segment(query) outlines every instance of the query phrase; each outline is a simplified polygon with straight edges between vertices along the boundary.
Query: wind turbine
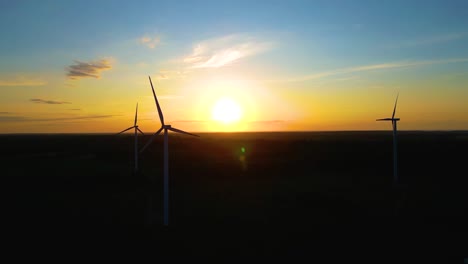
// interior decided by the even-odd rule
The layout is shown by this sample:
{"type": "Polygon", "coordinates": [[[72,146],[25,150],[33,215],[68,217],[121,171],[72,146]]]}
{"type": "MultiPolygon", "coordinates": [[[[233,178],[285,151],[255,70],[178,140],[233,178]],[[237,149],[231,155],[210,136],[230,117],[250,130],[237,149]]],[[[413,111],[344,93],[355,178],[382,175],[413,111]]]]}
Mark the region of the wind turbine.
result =
{"type": "Polygon", "coordinates": [[[397,151],[397,122],[400,121],[400,118],[395,118],[395,115],[397,104],[399,94],[397,94],[397,95],[392,116],[391,118],[385,118],[375,120],[377,121],[390,121],[392,122],[393,130],[393,160],[394,166],[393,170],[394,178],[394,184],[398,184],[398,161],[397,156],[398,158],[397,151]]]}
{"type": "Polygon", "coordinates": [[[163,209],[164,209],[163,214],[163,223],[166,227],[169,223],[169,184],[168,179],[169,181],[168,172],[169,167],[168,142],[168,130],[175,132],[192,136],[200,137],[198,135],[192,134],[178,129],[164,123],[164,117],[157,98],[150,76],[149,75],[149,79],[154,97],[159,116],[161,124],[161,128],[157,131],[153,135],[143,148],[140,151],[141,154],[152,142],[156,136],[160,134],[163,129],[164,131],[164,176],[163,183],[164,187],[163,204],[164,204],[163,209]]]}
{"type": "Polygon", "coordinates": [[[134,123],[134,125],[116,134],[117,135],[118,135],[127,131],[133,128],[134,128],[134,137],[135,139],[134,144],[135,144],[134,148],[135,166],[135,172],[139,171],[138,170],[138,132],[140,132],[143,136],[144,134],[139,128],[137,124],[137,116],[138,108],[138,104],[137,102],[136,109],[134,123]]]}

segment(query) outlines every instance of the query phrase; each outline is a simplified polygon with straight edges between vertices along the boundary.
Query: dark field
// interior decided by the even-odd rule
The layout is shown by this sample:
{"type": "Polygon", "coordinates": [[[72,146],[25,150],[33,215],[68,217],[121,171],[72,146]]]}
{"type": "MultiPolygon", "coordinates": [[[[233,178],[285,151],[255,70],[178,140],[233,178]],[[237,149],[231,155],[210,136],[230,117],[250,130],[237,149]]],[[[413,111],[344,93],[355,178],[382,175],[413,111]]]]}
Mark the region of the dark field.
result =
{"type": "MultiPolygon", "coordinates": [[[[97,253],[106,259],[124,256],[145,257],[154,263],[168,256],[174,261],[214,258],[220,262],[278,261],[324,263],[358,263],[364,261],[376,263],[461,263],[468,254],[468,216],[467,212],[468,190],[468,132],[400,132],[399,137],[399,168],[401,183],[396,189],[392,185],[392,136],[389,132],[356,132],[201,134],[201,138],[169,135],[171,205],[170,228],[162,227],[162,191],[163,153],[162,135],[140,158],[140,173],[133,174],[133,135],[1,135],[0,140],[5,208],[2,217],[6,222],[3,236],[7,251],[16,256],[51,257],[66,253],[65,260],[91,256],[97,253]],[[152,224],[149,220],[148,205],[153,200],[152,224]]],[[[149,137],[140,137],[140,148],[149,137]]]]}

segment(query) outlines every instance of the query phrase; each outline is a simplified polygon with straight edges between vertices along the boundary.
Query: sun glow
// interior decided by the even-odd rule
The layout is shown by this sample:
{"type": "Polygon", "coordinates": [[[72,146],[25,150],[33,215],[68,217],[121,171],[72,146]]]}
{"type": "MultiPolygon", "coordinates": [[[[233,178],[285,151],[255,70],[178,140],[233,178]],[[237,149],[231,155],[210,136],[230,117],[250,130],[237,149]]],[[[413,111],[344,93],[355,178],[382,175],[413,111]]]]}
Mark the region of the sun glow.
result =
{"type": "Polygon", "coordinates": [[[236,122],[240,120],[242,113],[240,106],[234,101],[232,99],[228,98],[220,98],[215,104],[212,110],[212,119],[223,123],[228,124],[236,122]]]}

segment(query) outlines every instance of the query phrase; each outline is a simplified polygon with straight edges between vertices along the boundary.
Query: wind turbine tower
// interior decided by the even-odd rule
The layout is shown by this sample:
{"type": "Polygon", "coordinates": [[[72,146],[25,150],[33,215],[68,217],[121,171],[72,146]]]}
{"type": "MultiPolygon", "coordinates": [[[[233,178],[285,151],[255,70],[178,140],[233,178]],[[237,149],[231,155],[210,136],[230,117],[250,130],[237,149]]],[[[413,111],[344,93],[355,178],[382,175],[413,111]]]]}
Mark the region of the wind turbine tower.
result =
{"type": "Polygon", "coordinates": [[[118,135],[127,131],[133,128],[134,130],[134,149],[135,167],[135,172],[139,171],[138,170],[138,132],[140,132],[143,136],[144,134],[139,128],[137,124],[138,102],[136,108],[134,123],[134,125],[116,134],[117,135],[118,135]]]}
{"type": "Polygon", "coordinates": [[[393,132],[393,161],[394,165],[393,172],[394,177],[393,180],[395,185],[398,184],[399,179],[398,178],[398,164],[397,143],[397,122],[400,121],[400,118],[395,118],[396,109],[397,105],[398,97],[400,95],[397,95],[394,107],[393,113],[391,118],[385,118],[375,120],[377,121],[390,121],[392,122],[393,132]]]}
{"type": "Polygon", "coordinates": [[[150,76],[149,79],[151,86],[156,105],[161,124],[161,128],[157,131],[153,135],[150,139],[141,150],[140,153],[141,153],[150,145],[157,135],[159,135],[164,129],[164,174],[163,185],[164,189],[163,200],[163,224],[168,227],[169,221],[169,172],[168,174],[169,166],[168,139],[168,131],[199,137],[198,135],[192,134],[173,127],[164,123],[164,117],[157,98],[150,76]]]}

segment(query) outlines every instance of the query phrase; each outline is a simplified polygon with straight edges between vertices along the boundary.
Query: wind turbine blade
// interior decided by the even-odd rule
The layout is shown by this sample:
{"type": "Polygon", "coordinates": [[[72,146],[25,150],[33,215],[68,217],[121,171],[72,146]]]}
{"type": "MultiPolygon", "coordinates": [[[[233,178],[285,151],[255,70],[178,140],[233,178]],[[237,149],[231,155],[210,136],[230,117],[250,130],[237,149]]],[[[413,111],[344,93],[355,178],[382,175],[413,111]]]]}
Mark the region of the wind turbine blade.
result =
{"type": "Polygon", "coordinates": [[[163,129],[163,127],[162,127],[154,134],[153,135],[150,139],[140,151],[141,154],[152,142],[159,133],[160,135],[160,133],[163,129]]]}
{"type": "Polygon", "coordinates": [[[118,135],[127,131],[135,127],[133,126],[131,127],[130,127],[116,134],[117,135],[118,135]]]}
{"type": "Polygon", "coordinates": [[[156,96],[154,88],[150,77],[149,75],[149,79],[151,86],[154,97],[158,112],[159,116],[162,126],[164,126],[164,119],[163,114],[156,96]]]}
{"type": "Polygon", "coordinates": [[[146,135],[138,128],[137,129],[142,135],[146,135]]]}
{"type": "Polygon", "coordinates": [[[198,135],[193,134],[177,129],[172,127],[167,129],[174,132],[176,132],[192,136],[199,137],[198,135]]]}
{"type": "Polygon", "coordinates": [[[393,112],[392,116],[392,120],[394,118],[396,110],[398,98],[399,97],[399,93],[398,92],[397,97],[395,103],[393,112]]]}
{"type": "Polygon", "coordinates": [[[393,119],[391,118],[384,118],[380,119],[376,119],[376,121],[390,121],[393,119]]]}
{"type": "Polygon", "coordinates": [[[137,122],[137,118],[138,106],[138,102],[136,105],[136,110],[134,122],[134,126],[136,126],[137,122]]]}

